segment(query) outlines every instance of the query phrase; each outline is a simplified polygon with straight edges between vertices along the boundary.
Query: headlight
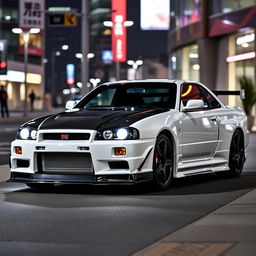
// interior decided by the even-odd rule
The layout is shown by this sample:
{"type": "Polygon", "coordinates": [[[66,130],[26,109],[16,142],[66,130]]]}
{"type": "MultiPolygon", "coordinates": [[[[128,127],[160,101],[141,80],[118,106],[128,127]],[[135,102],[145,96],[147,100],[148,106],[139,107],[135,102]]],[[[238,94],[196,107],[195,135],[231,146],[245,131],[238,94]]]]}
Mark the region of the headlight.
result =
{"type": "Polygon", "coordinates": [[[106,130],[98,131],[95,137],[95,140],[130,140],[139,139],[139,132],[136,128],[128,127],[126,128],[118,128],[106,130]]]}
{"type": "Polygon", "coordinates": [[[17,135],[17,139],[28,140],[36,140],[37,138],[37,130],[32,128],[26,127],[27,128],[22,128],[18,131],[17,135]]]}

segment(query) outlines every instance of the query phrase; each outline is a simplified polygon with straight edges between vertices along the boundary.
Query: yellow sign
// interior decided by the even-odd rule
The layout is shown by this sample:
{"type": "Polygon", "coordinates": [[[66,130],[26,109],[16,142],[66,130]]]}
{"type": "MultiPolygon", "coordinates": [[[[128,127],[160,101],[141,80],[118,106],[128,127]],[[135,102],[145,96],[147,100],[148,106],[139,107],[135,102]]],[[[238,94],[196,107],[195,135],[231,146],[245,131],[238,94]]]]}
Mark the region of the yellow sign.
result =
{"type": "Polygon", "coordinates": [[[77,19],[76,15],[71,13],[66,13],[68,14],[64,14],[64,25],[67,26],[76,26],[77,24],[77,19]]]}

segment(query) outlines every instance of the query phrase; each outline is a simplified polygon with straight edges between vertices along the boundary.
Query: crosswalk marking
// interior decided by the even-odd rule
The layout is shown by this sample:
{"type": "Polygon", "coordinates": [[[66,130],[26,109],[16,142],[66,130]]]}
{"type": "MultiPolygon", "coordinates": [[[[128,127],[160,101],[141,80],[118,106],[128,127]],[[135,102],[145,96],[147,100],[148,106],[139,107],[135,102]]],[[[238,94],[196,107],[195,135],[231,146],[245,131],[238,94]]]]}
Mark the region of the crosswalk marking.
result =
{"type": "Polygon", "coordinates": [[[9,155],[11,150],[11,143],[9,142],[0,142],[0,155],[9,155]]]}

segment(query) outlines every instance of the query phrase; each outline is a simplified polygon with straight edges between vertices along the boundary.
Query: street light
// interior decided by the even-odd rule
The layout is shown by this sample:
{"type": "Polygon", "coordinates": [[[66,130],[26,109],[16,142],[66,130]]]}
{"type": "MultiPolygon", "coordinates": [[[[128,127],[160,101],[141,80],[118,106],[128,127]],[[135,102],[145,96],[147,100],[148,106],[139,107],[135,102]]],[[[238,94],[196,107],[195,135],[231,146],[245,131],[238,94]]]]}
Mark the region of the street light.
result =
{"type": "Polygon", "coordinates": [[[137,71],[139,67],[140,66],[144,63],[143,62],[142,60],[135,60],[137,61],[132,60],[128,60],[127,63],[128,65],[132,66],[132,67],[134,71],[134,78],[136,81],[136,77],[137,71]]]}
{"type": "MultiPolygon", "coordinates": [[[[86,61],[85,60],[85,59],[82,53],[76,53],[75,56],[76,58],[80,59],[81,70],[83,66],[82,64],[85,62],[88,62],[87,63],[87,67],[89,71],[89,65],[90,59],[94,58],[95,56],[95,54],[93,53],[88,53],[87,56],[86,61]]],[[[81,81],[81,86],[78,88],[82,88],[83,84],[81,81]]],[[[85,91],[84,87],[83,90],[84,91],[85,91]]],[[[82,76],[81,79],[82,81],[82,76]]]]}
{"type": "MultiPolygon", "coordinates": [[[[84,61],[83,54],[81,53],[76,53],[75,56],[76,58],[81,59],[81,62],[84,61]]],[[[93,53],[88,53],[87,56],[87,60],[95,57],[95,54],[93,53]]]]}
{"type": "MultiPolygon", "coordinates": [[[[118,29],[123,26],[124,27],[129,27],[133,26],[134,22],[132,21],[123,21],[120,23],[114,23],[111,21],[103,21],[103,25],[107,27],[112,27],[110,28],[118,29]]],[[[116,80],[120,80],[120,62],[116,61],[116,80]]]]}
{"type": "Polygon", "coordinates": [[[24,82],[25,92],[24,105],[24,109],[23,116],[26,117],[27,117],[28,111],[28,106],[27,102],[28,94],[27,75],[28,57],[28,47],[29,35],[32,34],[36,34],[40,32],[40,29],[38,28],[32,28],[29,30],[24,30],[20,28],[13,28],[12,31],[13,33],[18,34],[23,34],[24,46],[24,73],[25,77],[24,82]]]}
{"type": "Polygon", "coordinates": [[[69,46],[67,45],[62,45],[62,50],[68,50],[69,48],[69,46]]]}
{"type": "Polygon", "coordinates": [[[69,49],[69,46],[65,44],[66,45],[62,45],[60,50],[60,48],[58,47],[53,49],[53,51],[51,53],[51,57],[52,73],[52,88],[54,99],[56,98],[55,95],[56,97],[56,93],[55,78],[56,77],[55,70],[55,61],[56,55],[58,58],[61,54],[61,50],[65,51],[69,49]]]}
{"type": "Polygon", "coordinates": [[[96,86],[100,83],[101,79],[97,78],[90,78],[90,82],[92,83],[93,87],[93,88],[98,87],[96,86]]]}

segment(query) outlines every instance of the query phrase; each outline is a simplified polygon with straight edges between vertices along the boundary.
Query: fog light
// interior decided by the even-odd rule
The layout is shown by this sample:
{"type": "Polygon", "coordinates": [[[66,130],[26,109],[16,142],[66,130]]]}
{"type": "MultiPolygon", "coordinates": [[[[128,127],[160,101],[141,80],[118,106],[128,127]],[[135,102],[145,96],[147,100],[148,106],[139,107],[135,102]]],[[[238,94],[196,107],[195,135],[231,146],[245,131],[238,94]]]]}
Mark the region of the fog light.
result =
{"type": "Polygon", "coordinates": [[[14,149],[15,154],[22,154],[22,147],[20,146],[15,146],[14,149]]]}
{"type": "Polygon", "coordinates": [[[124,147],[118,147],[114,148],[114,155],[118,156],[122,156],[126,155],[126,148],[124,147]]]}

